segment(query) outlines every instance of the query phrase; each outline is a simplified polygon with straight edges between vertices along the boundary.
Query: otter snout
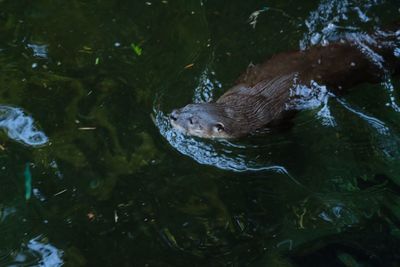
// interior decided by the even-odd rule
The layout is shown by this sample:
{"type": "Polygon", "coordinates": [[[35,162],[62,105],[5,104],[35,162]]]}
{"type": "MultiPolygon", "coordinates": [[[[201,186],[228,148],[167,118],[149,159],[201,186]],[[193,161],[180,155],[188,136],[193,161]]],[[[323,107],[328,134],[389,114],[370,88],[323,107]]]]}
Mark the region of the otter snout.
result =
{"type": "Polygon", "coordinates": [[[225,138],[230,137],[226,134],[225,127],[225,123],[223,122],[224,116],[222,115],[224,111],[214,104],[210,103],[199,103],[197,104],[190,104],[182,108],[178,109],[174,109],[169,115],[169,120],[173,128],[185,134],[205,138],[217,138],[221,137],[225,138]]]}
{"type": "Polygon", "coordinates": [[[187,130],[187,115],[186,117],[184,113],[182,116],[182,112],[178,109],[174,109],[169,115],[169,119],[171,124],[174,128],[184,132],[188,131],[187,130]]]}
{"type": "Polygon", "coordinates": [[[191,115],[181,111],[177,109],[175,109],[170,113],[169,118],[171,123],[175,128],[178,124],[179,125],[183,126],[188,124],[192,124],[193,120],[191,115]]]}
{"type": "Polygon", "coordinates": [[[171,124],[174,128],[186,133],[190,132],[196,128],[198,128],[198,121],[195,116],[189,112],[185,112],[184,110],[180,109],[174,109],[169,115],[169,119],[171,124]]]}
{"type": "Polygon", "coordinates": [[[178,116],[179,114],[178,110],[174,109],[176,110],[174,110],[170,113],[169,117],[171,121],[176,121],[178,120],[178,116]]]}

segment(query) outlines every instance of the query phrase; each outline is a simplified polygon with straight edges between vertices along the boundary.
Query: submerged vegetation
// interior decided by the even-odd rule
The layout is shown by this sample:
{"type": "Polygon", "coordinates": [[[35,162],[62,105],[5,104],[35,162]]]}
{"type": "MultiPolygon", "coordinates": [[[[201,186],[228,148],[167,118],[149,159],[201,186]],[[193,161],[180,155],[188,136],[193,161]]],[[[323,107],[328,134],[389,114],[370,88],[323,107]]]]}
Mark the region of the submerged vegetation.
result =
{"type": "Polygon", "coordinates": [[[207,141],[182,137],[170,131],[163,117],[173,108],[189,102],[215,99],[231,86],[240,73],[251,63],[258,63],[278,52],[304,48],[334,40],[347,33],[355,34],[400,20],[399,1],[350,1],[322,0],[303,3],[291,1],[235,1],[229,4],[210,1],[19,1],[0,1],[0,176],[0,266],[212,266],[395,266],[399,262],[400,230],[400,115],[396,107],[399,97],[399,78],[388,76],[384,83],[376,85],[362,85],[349,94],[328,103],[334,125],[325,125],[318,115],[322,107],[306,110],[297,116],[290,130],[279,130],[237,141],[207,141]]]}

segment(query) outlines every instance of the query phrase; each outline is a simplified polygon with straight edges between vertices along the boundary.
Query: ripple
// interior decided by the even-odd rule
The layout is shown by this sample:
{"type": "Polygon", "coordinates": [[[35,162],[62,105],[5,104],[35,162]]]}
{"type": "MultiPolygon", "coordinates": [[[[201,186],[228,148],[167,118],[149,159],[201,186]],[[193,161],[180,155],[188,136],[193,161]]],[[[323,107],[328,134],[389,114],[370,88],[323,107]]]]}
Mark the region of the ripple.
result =
{"type": "Polygon", "coordinates": [[[211,70],[207,67],[200,75],[199,80],[199,85],[195,88],[194,92],[193,101],[195,103],[204,102],[208,102],[212,101],[214,94],[216,90],[221,89],[222,85],[221,84],[215,77],[215,72],[211,70]]]}
{"type": "Polygon", "coordinates": [[[45,133],[37,129],[34,122],[33,118],[25,113],[22,109],[3,105],[0,105],[0,128],[4,129],[7,133],[8,137],[12,139],[25,145],[35,147],[44,145],[48,142],[48,138],[45,133]]]}
{"type": "Polygon", "coordinates": [[[384,122],[372,116],[370,116],[361,111],[356,109],[356,108],[350,106],[346,101],[342,99],[336,98],[337,102],[338,102],[347,110],[356,115],[361,119],[367,123],[372,127],[376,129],[379,134],[385,135],[389,135],[389,129],[384,122]]]}
{"type": "Polygon", "coordinates": [[[304,21],[307,29],[299,43],[302,50],[314,45],[324,45],[328,44],[330,40],[337,40],[339,36],[340,32],[354,32],[360,29],[356,26],[349,26],[348,20],[351,16],[352,20],[352,25],[359,25],[373,20],[372,15],[368,16],[367,15],[372,7],[376,6],[382,3],[382,1],[376,0],[359,1],[337,0],[323,0],[319,5],[316,10],[310,12],[309,17],[304,21]]]}
{"type": "Polygon", "coordinates": [[[23,244],[21,250],[16,254],[13,253],[9,255],[13,257],[12,262],[7,264],[7,266],[26,266],[49,267],[58,267],[64,265],[63,256],[64,252],[49,243],[40,235],[30,240],[25,244],[23,244]]]}
{"type": "Polygon", "coordinates": [[[362,32],[359,26],[370,21],[379,21],[378,17],[371,17],[375,15],[371,11],[372,7],[380,5],[385,1],[375,0],[360,1],[336,0],[325,0],[320,3],[317,9],[311,12],[305,22],[307,29],[299,43],[300,49],[304,50],[312,46],[319,45],[326,45],[333,41],[337,41],[341,38],[352,41],[365,56],[384,73],[384,77],[382,85],[387,91],[389,95],[389,100],[388,104],[395,112],[400,112],[400,105],[397,103],[392,82],[390,76],[390,72],[385,66],[385,59],[371,47],[377,47],[377,39],[382,36],[386,37],[390,36],[394,37],[390,43],[383,42],[384,46],[388,46],[393,48],[393,53],[396,57],[400,50],[400,43],[397,37],[399,32],[385,32],[376,28],[376,37],[362,32]],[[352,17],[352,26],[349,26],[348,19],[352,17]]]}
{"type": "Polygon", "coordinates": [[[250,147],[245,146],[235,145],[230,146],[231,142],[224,140],[211,140],[215,144],[210,143],[206,140],[198,141],[197,139],[190,136],[186,136],[176,131],[174,131],[170,125],[168,118],[160,111],[156,111],[156,115],[155,122],[161,133],[171,145],[181,153],[185,155],[189,156],[201,164],[214,166],[221,169],[239,172],[250,171],[271,171],[283,174],[289,175],[289,174],[285,167],[272,164],[260,164],[254,161],[250,160],[243,154],[237,152],[233,153],[232,149],[244,151],[250,147]],[[222,145],[223,149],[217,149],[222,145]]]}
{"type": "Polygon", "coordinates": [[[31,44],[26,45],[33,50],[33,56],[40,58],[47,59],[48,57],[48,50],[47,45],[31,44]]]}
{"type": "Polygon", "coordinates": [[[63,252],[52,245],[48,243],[42,243],[41,240],[41,236],[32,239],[28,242],[27,246],[31,251],[36,253],[38,257],[39,261],[37,266],[44,267],[53,267],[62,266],[64,262],[63,262],[62,258],[63,252]]]}

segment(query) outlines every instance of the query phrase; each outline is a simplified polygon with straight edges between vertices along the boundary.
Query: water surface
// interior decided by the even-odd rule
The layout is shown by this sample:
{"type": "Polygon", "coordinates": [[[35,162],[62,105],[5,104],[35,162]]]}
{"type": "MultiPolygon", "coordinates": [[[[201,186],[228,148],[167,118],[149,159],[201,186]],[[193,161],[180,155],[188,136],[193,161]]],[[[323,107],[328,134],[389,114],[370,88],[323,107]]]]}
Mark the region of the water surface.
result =
{"type": "Polygon", "coordinates": [[[227,3],[220,1],[12,1],[2,0],[0,4],[0,227],[0,266],[371,266],[396,266],[400,261],[400,147],[399,78],[389,75],[379,84],[362,84],[344,96],[337,97],[324,93],[318,104],[312,104],[298,114],[289,127],[239,140],[204,140],[182,136],[172,130],[165,117],[171,110],[191,102],[212,101],[232,86],[249,64],[259,63],[276,53],[327,44],[346,36],[362,39],[371,29],[380,29],[400,18],[400,2],[392,0],[350,1],[231,1],[227,3]]]}

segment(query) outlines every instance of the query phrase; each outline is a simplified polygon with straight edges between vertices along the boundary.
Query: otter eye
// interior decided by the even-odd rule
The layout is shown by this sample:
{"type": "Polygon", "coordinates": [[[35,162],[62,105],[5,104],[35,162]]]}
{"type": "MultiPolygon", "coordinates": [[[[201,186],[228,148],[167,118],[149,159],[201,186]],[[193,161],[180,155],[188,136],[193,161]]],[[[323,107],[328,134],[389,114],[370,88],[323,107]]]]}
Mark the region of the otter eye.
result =
{"type": "Polygon", "coordinates": [[[219,123],[218,122],[215,126],[215,128],[217,132],[221,132],[224,131],[224,127],[223,124],[219,123]]]}

